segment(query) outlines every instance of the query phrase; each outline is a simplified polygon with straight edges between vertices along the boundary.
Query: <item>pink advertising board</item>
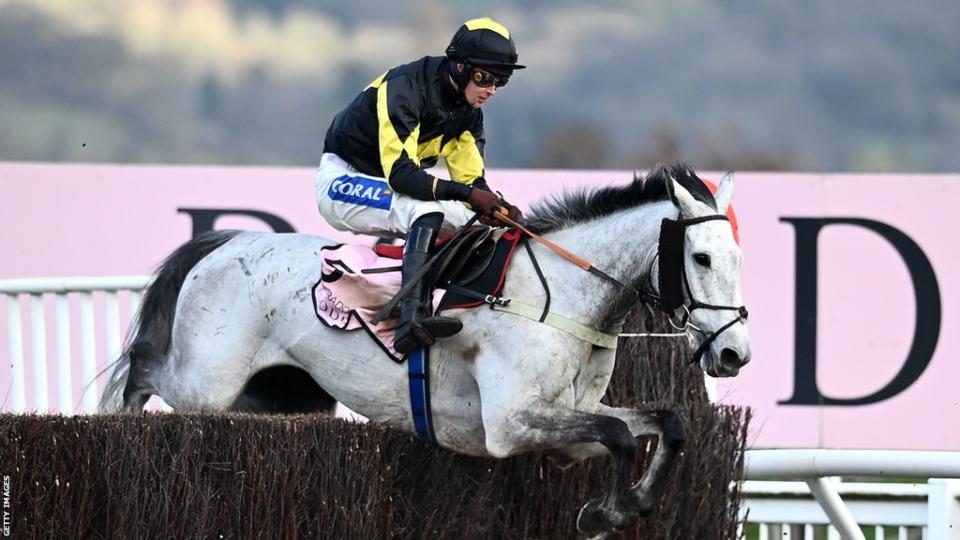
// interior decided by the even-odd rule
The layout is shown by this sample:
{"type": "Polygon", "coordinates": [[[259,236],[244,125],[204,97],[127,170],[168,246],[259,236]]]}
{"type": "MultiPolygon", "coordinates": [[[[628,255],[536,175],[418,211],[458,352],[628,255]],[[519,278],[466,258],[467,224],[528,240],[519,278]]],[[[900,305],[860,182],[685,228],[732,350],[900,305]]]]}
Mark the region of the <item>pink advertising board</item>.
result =
{"type": "MultiPolygon", "coordinates": [[[[960,450],[960,336],[957,332],[960,303],[960,257],[952,213],[960,198],[960,175],[837,175],[737,173],[734,201],[744,256],[743,283],[754,357],[737,378],[718,383],[720,402],[750,406],[755,410],[750,443],[754,447],[798,447],[960,450]]],[[[202,227],[269,230],[273,225],[347,241],[360,239],[328,229],[314,209],[313,170],[303,169],[0,163],[0,279],[31,277],[146,275],[170,251],[202,227]]],[[[489,180],[523,208],[541,196],[573,186],[628,182],[631,172],[490,170],[489,180]]],[[[5,341],[0,347],[0,394],[10,385],[10,365],[5,341]]],[[[0,324],[5,324],[5,309],[0,309],[0,324]]]]}

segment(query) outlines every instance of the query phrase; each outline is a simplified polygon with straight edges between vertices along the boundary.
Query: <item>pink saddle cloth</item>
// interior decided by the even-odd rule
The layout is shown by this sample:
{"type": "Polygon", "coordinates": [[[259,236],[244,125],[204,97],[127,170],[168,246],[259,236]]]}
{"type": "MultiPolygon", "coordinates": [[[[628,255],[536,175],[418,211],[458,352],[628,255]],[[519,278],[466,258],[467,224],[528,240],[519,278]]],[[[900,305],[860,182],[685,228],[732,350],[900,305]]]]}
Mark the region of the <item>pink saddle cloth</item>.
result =
{"type": "MultiPolygon", "coordinates": [[[[402,363],[404,356],[393,349],[392,345],[398,321],[396,312],[375,326],[370,322],[380,308],[387,304],[401,288],[400,263],[397,259],[379,256],[372,248],[361,245],[341,245],[321,249],[322,273],[320,281],[313,287],[313,297],[317,316],[326,326],[349,331],[363,328],[390,358],[402,363]]],[[[445,291],[439,290],[433,292],[433,305],[435,310],[445,291]]]]}

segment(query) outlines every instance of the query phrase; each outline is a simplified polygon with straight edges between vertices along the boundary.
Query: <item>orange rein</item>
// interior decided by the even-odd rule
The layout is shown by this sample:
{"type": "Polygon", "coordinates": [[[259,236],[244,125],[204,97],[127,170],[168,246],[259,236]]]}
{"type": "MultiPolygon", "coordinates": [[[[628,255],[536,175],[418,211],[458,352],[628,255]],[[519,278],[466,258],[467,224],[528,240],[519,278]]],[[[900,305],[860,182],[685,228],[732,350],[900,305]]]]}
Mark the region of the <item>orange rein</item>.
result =
{"type": "Polygon", "coordinates": [[[507,213],[500,209],[494,210],[494,216],[501,221],[516,228],[547,247],[570,262],[578,266],[584,270],[589,271],[593,268],[592,264],[572,253],[537,234],[530,231],[510,218],[507,213]]]}

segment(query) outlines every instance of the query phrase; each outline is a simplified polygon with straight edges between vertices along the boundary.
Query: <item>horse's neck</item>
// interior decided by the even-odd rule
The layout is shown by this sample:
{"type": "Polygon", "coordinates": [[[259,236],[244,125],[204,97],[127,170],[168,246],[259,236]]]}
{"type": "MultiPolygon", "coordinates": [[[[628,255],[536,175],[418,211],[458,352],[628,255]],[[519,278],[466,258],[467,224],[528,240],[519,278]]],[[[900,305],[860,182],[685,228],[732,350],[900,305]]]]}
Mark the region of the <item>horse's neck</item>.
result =
{"type": "MultiPolygon", "coordinates": [[[[595,267],[625,284],[649,290],[649,273],[657,254],[661,219],[675,217],[676,210],[670,202],[659,202],[620,212],[549,233],[545,237],[591,263],[595,267]]],[[[615,326],[623,320],[609,321],[611,313],[629,293],[618,286],[580,269],[574,265],[555,256],[543,256],[544,273],[562,277],[564,294],[556,296],[556,310],[561,313],[577,314],[577,318],[588,320],[596,324],[611,324],[615,326]]]]}

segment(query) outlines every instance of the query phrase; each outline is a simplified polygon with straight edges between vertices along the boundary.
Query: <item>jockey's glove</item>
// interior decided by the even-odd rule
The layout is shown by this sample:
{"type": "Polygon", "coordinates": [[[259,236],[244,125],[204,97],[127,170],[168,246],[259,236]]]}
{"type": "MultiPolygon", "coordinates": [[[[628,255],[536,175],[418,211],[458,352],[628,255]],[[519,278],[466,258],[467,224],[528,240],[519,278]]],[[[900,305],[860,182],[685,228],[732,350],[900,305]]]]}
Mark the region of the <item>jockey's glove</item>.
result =
{"type": "Polygon", "coordinates": [[[495,226],[506,226],[509,224],[501,222],[493,213],[499,209],[504,211],[510,219],[517,221],[522,219],[522,214],[517,207],[508,203],[498,195],[481,189],[474,188],[471,193],[470,202],[473,209],[481,214],[481,222],[488,225],[495,226]]]}
{"type": "Polygon", "coordinates": [[[491,217],[495,209],[502,207],[502,202],[500,198],[497,194],[477,188],[472,188],[470,195],[469,202],[474,211],[478,212],[483,216],[491,217]]]}

